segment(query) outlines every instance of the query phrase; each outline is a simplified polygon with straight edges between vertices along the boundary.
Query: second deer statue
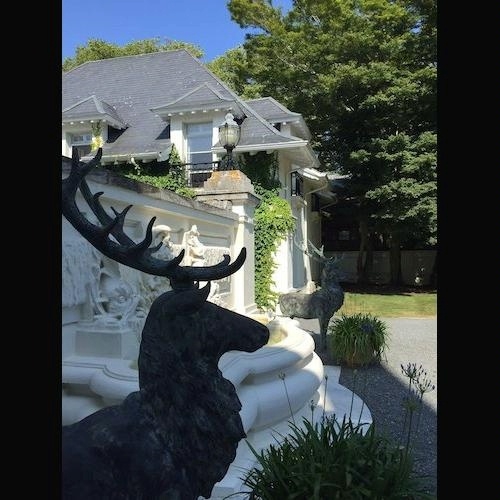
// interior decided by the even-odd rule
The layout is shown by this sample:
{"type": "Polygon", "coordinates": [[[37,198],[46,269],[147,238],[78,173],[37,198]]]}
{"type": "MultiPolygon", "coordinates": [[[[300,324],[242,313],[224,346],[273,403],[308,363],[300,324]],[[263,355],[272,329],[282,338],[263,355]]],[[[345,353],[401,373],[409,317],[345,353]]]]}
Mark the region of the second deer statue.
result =
{"type": "Polygon", "coordinates": [[[316,260],[320,261],[324,266],[321,275],[321,288],[311,293],[304,293],[300,291],[283,294],[279,296],[279,303],[282,314],[291,318],[318,319],[320,328],[320,341],[319,350],[322,351],[326,349],[326,340],[328,325],[335,312],[339,310],[342,306],[344,301],[344,292],[339,283],[338,259],[324,257],[323,251],[318,250],[309,242],[313,249],[316,255],[310,255],[316,260]]]}

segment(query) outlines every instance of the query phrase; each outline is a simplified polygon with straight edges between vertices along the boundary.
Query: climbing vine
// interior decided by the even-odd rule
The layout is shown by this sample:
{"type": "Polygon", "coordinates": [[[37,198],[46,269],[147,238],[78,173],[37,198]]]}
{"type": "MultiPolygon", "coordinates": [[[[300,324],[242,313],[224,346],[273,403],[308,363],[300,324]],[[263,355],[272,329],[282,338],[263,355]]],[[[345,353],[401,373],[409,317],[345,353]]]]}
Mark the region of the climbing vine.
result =
{"type": "Polygon", "coordinates": [[[255,271],[255,300],[258,307],[263,310],[275,308],[279,294],[273,291],[273,284],[272,275],[277,266],[274,259],[274,254],[278,248],[281,241],[294,229],[295,223],[289,203],[278,195],[281,185],[277,177],[278,169],[278,160],[276,152],[271,156],[264,152],[260,152],[253,156],[246,154],[240,159],[240,168],[251,180],[255,188],[256,193],[261,196],[261,200],[255,211],[254,217],[255,271]]]}
{"type": "Polygon", "coordinates": [[[180,195],[191,198],[195,197],[195,191],[189,187],[185,173],[185,169],[181,162],[180,157],[174,145],[172,145],[171,151],[165,167],[163,163],[153,162],[136,167],[128,164],[121,169],[125,176],[154,186],[163,189],[168,189],[180,195]]]}
{"type": "Polygon", "coordinates": [[[95,151],[99,148],[103,146],[102,129],[101,121],[100,120],[91,124],[92,136],[91,147],[91,151],[95,151]]]}

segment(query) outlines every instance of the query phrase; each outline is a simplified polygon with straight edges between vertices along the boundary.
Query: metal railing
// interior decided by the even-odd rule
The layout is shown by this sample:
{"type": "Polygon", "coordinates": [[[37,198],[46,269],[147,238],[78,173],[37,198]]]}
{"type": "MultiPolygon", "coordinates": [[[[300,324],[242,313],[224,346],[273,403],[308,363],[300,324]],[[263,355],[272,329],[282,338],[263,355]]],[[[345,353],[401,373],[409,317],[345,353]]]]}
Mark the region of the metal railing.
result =
{"type": "Polygon", "coordinates": [[[203,187],[203,183],[211,176],[212,172],[218,170],[220,166],[220,161],[212,161],[214,162],[198,163],[191,163],[181,164],[185,169],[189,187],[195,188],[199,187],[203,187]]]}

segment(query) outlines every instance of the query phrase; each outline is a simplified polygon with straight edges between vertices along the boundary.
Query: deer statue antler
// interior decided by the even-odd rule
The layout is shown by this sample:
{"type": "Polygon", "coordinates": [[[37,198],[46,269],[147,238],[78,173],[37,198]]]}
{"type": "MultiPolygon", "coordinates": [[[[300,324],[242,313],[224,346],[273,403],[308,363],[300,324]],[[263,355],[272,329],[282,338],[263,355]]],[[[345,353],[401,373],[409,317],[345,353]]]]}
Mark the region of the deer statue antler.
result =
{"type": "Polygon", "coordinates": [[[324,264],[328,262],[337,264],[344,259],[344,253],[341,254],[341,256],[336,256],[328,257],[324,255],[324,245],[321,246],[320,249],[316,248],[310,240],[308,239],[306,244],[297,240],[296,235],[293,235],[293,243],[303,252],[309,257],[318,262],[324,264]]]}
{"type": "Polygon", "coordinates": [[[324,256],[324,246],[323,244],[319,250],[314,246],[310,240],[307,240],[307,254],[316,261],[324,263],[328,258],[324,256]],[[312,248],[312,251],[309,250],[309,248],[312,248]]]}
{"type": "Polygon", "coordinates": [[[229,276],[238,270],[243,264],[246,258],[246,249],[242,248],[238,256],[233,263],[229,264],[230,259],[229,255],[224,255],[223,260],[216,265],[203,267],[179,266],[184,256],[184,249],[177,256],[167,262],[152,255],[159,250],[162,243],[150,248],[153,239],[152,230],[156,217],[152,218],[147,227],[145,237],[141,242],[137,243],[124,233],[123,228],[126,216],[132,205],[127,206],[123,211],[118,212],[111,206],[114,216],[110,216],[104,209],[99,200],[102,192],[92,194],[85,177],[100,161],[103,149],[99,148],[94,158],[87,163],[80,162],[77,149],[73,147],[71,170],[69,176],[62,180],[62,210],[63,214],[76,230],[96,248],[109,258],[127,266],[155,276],[161,276],[169,278],[173,290],[179,290],[196,287],[195,282],[216,280],[229,276]],[[78,188],[86,202],[102,226],[95,225],[86,219],[77,206],[75,198],[78,188]]]}
{"type": "Polygon", "coordinates": [[[328,258],[324,256],[323,249],[323,245],[319,251],[308,238],[307,244],[298,241],[294,233],[293,239],[293,243],[304,253],[309,257],[316,261],[321,263],[325,263],[328,259],[328,258]],[[309,249],[312,248],[312,251],[309,249]]]}

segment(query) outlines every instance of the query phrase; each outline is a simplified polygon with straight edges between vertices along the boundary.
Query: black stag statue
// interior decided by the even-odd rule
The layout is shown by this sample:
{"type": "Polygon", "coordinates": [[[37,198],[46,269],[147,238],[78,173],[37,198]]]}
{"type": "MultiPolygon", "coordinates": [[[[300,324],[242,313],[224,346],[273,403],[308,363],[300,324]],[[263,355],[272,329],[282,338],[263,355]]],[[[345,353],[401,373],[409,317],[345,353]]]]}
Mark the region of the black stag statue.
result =
{"type": "Polygon", "coordinates": [[[335,258],[328,258],[324,256],[323,249],[319,250],[314,247],[309,241],[308,245],[312,247],[314,253],[307,251],[307,254],[324,265],[321,274],[321,287],[311,293],[305,293],[301,291],[293,292],[280,295],[279,299],[279,303],[282,314],[291,318],[318,319],[320,328],[320,339],[318,350],[322,351],[326,349],[326,339],[329,323],[335,312],[339,310],[342,306],[344,301],[344,292],[339,283],[339,270],[338,272],[339,259],[335,258]]]}
{"type": "Polygon", "coordinates": [[[70,174],[62,183],[62,212],[80,234],[106,256],[120,263],[150,274],[169,278],[173,290],[160,295],[151,306],[142,334],[138,363],[139,375],[139,390],[128,395],[122,404],[102,409],[71,425],[62,428],[62,495],[65,500],[137,500],[141,499],[196,500],[200,496],[209,498],[214,485],[224,477],[230,464],[234,461],[238,444],[245,435],[239,414],[241,405],[233,384],[223,377],[218,365],[219,357],[228,350],[255,351],[267,343],[269,335],[267,327],[253,320],[206,301],[210,288],[210,281],[231,275],[241,267],[247,257],[244,247],[234,262],[226,254],[219,264],[206,267],[180,266],[184,251],[168,262],[152,256],[162,245],[151,247],[154,218],[149,223],[144,240],[136,243],[124,233],[123,228],[126,214],[131,206],[119,213],[112,208],[114,216],[110,216],[99,201],[100,193],[92,194],[84,177],[101,161],[101,149],[89,163],[81,162],[74,148],[70,174]],[[75,200],[78,189],[101,225],[94,225],[82,215],[75,200]],[[203,289],[197,287],[200,280],[209,282],[203,289]]]}

